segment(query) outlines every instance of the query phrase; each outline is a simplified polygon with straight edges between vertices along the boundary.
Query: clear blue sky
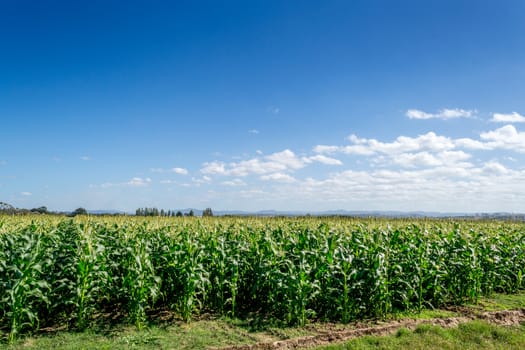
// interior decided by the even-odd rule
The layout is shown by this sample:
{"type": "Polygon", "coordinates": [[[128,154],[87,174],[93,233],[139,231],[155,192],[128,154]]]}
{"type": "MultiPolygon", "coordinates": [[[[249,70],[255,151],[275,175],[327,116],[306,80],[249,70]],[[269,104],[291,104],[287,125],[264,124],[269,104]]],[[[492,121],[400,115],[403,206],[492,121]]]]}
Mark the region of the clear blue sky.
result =
{"type": "Polygon", "coordinates": [[[180,208],[314,210],[342,209],[355,210],[499,211],[525,212],[525,1],[157,1],[44,1],[2,0],[0,10],[0,201],[27,208],[45,205],[54,210],[71,210],[77,207],[134,211],[136,207],[180,208]]]}

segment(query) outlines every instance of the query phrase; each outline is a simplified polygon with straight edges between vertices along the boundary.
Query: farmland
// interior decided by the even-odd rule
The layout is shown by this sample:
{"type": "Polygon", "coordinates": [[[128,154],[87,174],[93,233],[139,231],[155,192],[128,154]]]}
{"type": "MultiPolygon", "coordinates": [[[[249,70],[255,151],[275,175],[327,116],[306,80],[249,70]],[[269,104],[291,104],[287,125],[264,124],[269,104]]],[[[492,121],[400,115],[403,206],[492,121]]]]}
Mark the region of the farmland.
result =
{"type": "Polygon", "coordinates": [[[79,217],[72,219],[42,216],[2,216],[0,222],[0,328],[9,342],[43,327],[59,327],[71,330],[89,330],[94,323],[116,319],[141,330],[167,313],[186,323],[209,314],[217,317],[273,319],[285,324],[302,326],[314,320],[346,323],[357,320],[385,317],[393,313],[437,308],[452,304],[474,303],[481,297],[497,293],[514,293],[522,290],[525,265],[525,227],[522,223],[431,220],[405,220],[330,218],[181,218],[79,217]]]}

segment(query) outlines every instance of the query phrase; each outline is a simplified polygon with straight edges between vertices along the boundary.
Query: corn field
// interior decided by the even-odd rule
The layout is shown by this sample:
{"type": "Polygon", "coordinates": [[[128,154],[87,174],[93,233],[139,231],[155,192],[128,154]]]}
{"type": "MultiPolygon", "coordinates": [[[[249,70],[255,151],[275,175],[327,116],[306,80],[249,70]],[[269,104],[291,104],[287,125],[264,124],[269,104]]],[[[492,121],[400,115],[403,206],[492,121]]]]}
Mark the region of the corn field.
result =
{"type": "Polygon", "coordinates": [[[161,310],[168,310],[187,322],[203,313],[220,316],[239,317],[254,316],[281,320],[289,324],[305,325],[310,319],[343,322],[366,318],[382,317],[397,311],[411,311],[476,301],[481,296],[495,292],[512,293],[522,289],[525,266],[525,225],[516,223],[431,220],[396,220],[333,218],[186,218],[81,217],[73,219],[31,216],[2,216],[0,220],[0,329],[10,342],[21,334],[34,333],[39,327],[62,325],[68,329],[83,330],[105,315],[120,314],[130,323],[141,329],[161,310]]]}

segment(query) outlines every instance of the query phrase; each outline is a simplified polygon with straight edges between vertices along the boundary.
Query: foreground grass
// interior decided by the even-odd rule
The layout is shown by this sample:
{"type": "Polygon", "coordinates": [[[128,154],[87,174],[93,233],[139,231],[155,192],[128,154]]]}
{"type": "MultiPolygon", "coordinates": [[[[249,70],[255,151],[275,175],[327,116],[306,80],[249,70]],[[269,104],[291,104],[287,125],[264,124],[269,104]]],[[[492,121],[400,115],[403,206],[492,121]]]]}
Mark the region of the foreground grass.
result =
{"type": "MultiPolygon", "coordinates": [[[[110,350],[127,349],[169,349],[192,350],[225,346],[235,344],[249,344],[259,341],[272,341],[282,338],[297,336],[300,332],[296,330],[288,330],[247,333],[242,328],[234,327],[223,321],[207,321],[183,326],[172,326],[164,328],[152,328],[141,331],[133,329],[123,329],[106,334],[96,334],[91,332],[77,333],[60,333],[54,336],[45,336],[28,338],[10,346],[0,344],[0,348],[13,349],[70,350],[87,349],[106,349],[110,350]]],[[[438,326],[422,325],[412,331],[405,329],[400,329],[395,335],[387,336],[368,336],[352,340],[346,343],[315,348],[316,350],[377,349],[409,349],[413,350],[442,349],[525,349],[525,325],[509,327],[499,326],[480,321],[472,321],[455,328],[444,329],[438,326]]]]}
{"type": "Polygon", "coordinates": [[[240,343],[244,344],[254,342],[250,338],[230,328],[225,322],[211,321],[194,322],[190,325],[174,325],[166,327],[152,327],[139,331],[132,327],[116,329],[104,334],[88,331],[80,333],[66,332],[61,332],[53,336],[41,336],[22,339],[7,349],[40,349],[44,350],[61,349],[65,350],[90,349],[109,349],[113,350],[122,349],[204,349],[210,346],[223,346],[240,343]]]}
{"type": "Polygon", "coordinates": [[[109,330],[77,332],[70,332],[62,331],[52,335],[41,335],[19,339],[15,344],[9,346],[5,343],[0,343],[0,349],[74,350],[81,349],[106,349],[110,350],[127,349],[167,349],[188,350],[205,349],[211,347],[224,347],[230,345],[252,344],[258,342],[268,342],[305,336],[313,334],[310,329],[298,327],[281,327],[274,325],[252,325],[246,322],[237,320],[222,319],[218,320],[196,321],[188,324],[181,322],[163,326],[151,326],[140,331],[131,326],[115,327],[109,330]]]}
{"type": "Polygon", "coordinates": [[[520,292],[515,294],[495,294],[490,297],[481,297],[477,305],[468,305],[471,307],[480,309],[484,311],[495,311],[509,309],[516,309],[525,308],[525,291],[520,292]]]}
{"type": "Polygon", "coordinates": [[[393,349],[409,349],[413,350],[444,349],[451,350],[458,349],[510,349],[525,349],[525,326],[506,327],[493,325],[479,321],[473,321],[459,325],[457,328],[444,329],[438,326],[424,325],[419,326],[415,331],[410,331],[406,329],[400,329],[395,335],[389,336],[368,336],[350,341],[344,344],[339,344],[314,348],[317,350],[356,350],[379,349],[384,350],[393,349]]]}

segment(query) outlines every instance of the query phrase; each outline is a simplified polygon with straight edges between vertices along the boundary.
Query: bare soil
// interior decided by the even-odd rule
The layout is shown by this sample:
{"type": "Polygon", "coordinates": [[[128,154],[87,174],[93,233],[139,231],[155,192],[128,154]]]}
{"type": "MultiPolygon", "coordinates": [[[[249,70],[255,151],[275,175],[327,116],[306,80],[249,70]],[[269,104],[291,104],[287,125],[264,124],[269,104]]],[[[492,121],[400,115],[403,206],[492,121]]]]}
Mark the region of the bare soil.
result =
{"type": "Polygon", "coordinates": [[[474,320],[483,320],[495,324],[507,326],[518,325],[525,322],[525,309],[487,312],[478,312],[466,309],[461,311],[462,316],[445,318],[425,319],[406,319],[381,323],[376,325],[364,324],[354,324],[348,327],[339,327],[335,325],[328,325],[318,328],[314,326],[310,329],[317,334],[315,335],[283,340],[268,342],[260,342],[253,344],[229,346],[214,350],[271,350],[302,349],[342,342],[355,338],[368,335],[376,335],[376,336],[393,334],[402,328],[413,330],[420,325],[427,324],[439,326],[446,328],[457,327],[459,324],[474,320]]]}

